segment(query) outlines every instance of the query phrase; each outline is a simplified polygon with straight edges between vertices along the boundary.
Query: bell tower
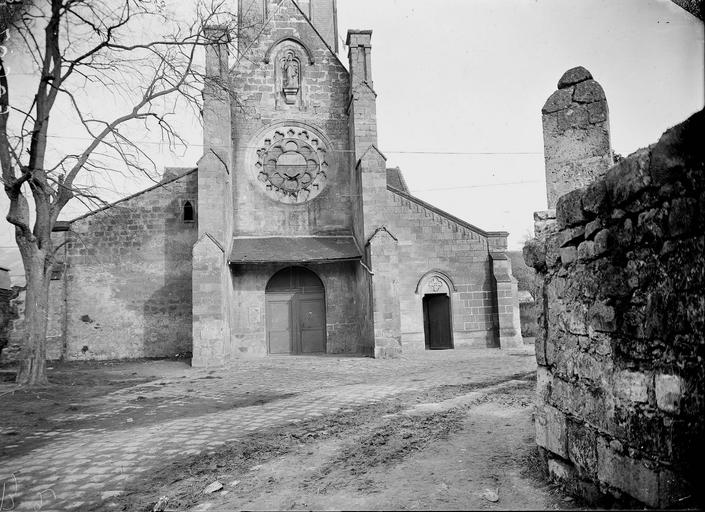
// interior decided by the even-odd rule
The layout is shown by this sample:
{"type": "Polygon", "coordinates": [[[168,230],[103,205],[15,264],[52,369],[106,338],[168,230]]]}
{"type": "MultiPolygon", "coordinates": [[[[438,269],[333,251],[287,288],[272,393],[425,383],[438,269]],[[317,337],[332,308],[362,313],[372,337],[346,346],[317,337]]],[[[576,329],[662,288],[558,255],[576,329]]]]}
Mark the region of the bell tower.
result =
{"type": "Polygon", "coordinates": [[[333,50],[336,54],[338,50],[337,5],[337,0],[303,0],[302,3],[308,3],[309,10],[308,14],[304,9],[304,5],[299,5],[308,16],[317,30],[326,42],[333,50]]]}
{"type": "Polygon", "coordinates": [[[261,26],[276,10],[282,2],[293,1],[311,22],[322,37],[334,52],[338,53],[337,4],[337,0],[238,0],[238,20],[242,37],[252,37],[256,32],[256,28],[261,26]]]}

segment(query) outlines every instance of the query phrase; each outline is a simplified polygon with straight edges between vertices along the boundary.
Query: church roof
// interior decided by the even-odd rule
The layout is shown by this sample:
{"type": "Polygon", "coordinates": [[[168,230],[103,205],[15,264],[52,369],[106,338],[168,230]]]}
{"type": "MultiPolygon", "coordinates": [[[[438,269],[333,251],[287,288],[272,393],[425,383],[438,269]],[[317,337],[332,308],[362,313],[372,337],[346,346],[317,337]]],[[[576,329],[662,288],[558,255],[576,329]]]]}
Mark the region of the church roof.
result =
{"type": "Polygon", "coordinates": [[[462,220],[412,195],[407,191],[402,191],[387,184],[387,190],[410,201],[415,203],[424,208],[450,221],[475,233],[485,237],[496,235],[506,235],[509,233],[503,232],[489,232],[462,220]]]}
{"type": "Polygon", "coordinates": [[[229,263],[241,264],[250,263],[295,263],[345,261],[361,259],[361,252],[353,236],[304,236],[302,237],[236,237],[233,242],[233,247],[229,259],[229,263]]]}

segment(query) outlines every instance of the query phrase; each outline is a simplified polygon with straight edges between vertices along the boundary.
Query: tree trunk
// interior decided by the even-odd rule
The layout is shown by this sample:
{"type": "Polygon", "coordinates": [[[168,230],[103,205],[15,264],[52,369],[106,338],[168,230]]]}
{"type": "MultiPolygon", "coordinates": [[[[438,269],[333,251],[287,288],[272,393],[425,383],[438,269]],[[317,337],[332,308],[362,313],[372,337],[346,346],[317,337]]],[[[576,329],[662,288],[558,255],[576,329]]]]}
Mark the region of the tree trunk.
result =
{"type": "Polygon", "coordinates": [[[22,253],[27,284],[25,307],[25,338],[21,353],[22,357],[16,379],[17,384],[32,387],[43,386],[48,384],[46,373],[46,337],[48,321],[49,289],[50,275],[46,268],[46,251],[33,247],[22,253]]]}

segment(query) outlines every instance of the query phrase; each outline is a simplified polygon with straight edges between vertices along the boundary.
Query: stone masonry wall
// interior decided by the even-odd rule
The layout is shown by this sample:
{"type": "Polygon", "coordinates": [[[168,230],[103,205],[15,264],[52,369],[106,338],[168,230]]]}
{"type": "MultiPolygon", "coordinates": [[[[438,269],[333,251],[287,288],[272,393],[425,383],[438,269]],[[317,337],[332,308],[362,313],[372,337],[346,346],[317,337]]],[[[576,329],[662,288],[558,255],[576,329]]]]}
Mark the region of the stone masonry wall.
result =
{"type": "Polygon", "coordinates": [[[291,1],[279,2],[268,0],[269,19],[244,57],[235,62],[230,73],[233,94],[237,99],[232,106],[232,135],[234,154],[233,187],[233,224],[235,235],[268,235],[285,236],[327,234],[351,234],[353,229],[351,179],[348,126],[349,77],[346,69],[291,1]],[[284,204],[266,196],[252,172],[258,147],[263,144],[266,130],[277,123],[302,129],[312,128],[310,135],[318,137],[319,132],[327,145],[327,182],[325,188],[316,198],[300,204],[284,204]],[[293,49],[300,60],[300,93],[291,105],[282,98],[278,78],[278,52],[286,48],[293,49]]]}
{"type": "Polygon", "coordinates": [[[430,210],[419,201],[398,191],[388,191],[389,200],[386,213],[387,228],[398,240],[398,259],[400,263],[398,289],[401,312],[402,350],[424,350],[424,334],[422,296],[418,292],[419,281],[430,271],[439,271],[450,279],[452,284],[451,303],[454,344],[456,348],[465,346],[488,347],[499,346],[497,317],[495,307],[496,299],[487,240],[479,231],[474,231],[430,210]]]}
{"type": "Polygon", "coordinates": [[[701,138],[705,130],[705,112],[701,111],[680,125],[668,130],[655,145],[638,151],[610,169],[604,177],[583,188],[564,194],[557,202],[554,231],[528,243],[524,250],[525,261],[540,274],[536,355],[539,364],[536,421],[536,441],[546,451],[550,472],[593,501],[607,494],[632,498],[651,507],[704,505],[700,471],[705,451],[705,364],[705,153],[701,138]]]}
{"type": "Polygon", "coordinates": [[[191,351],[192,327],[191,293],[192,289],[191,249],[197,237],[197,222],[183,222],[183,203],[190,200],[198,213],[197,172],[189,172],[181,177],[164,183],[103,210],[72,222],[72,241],[67,245],[65,278],[66,294],[66,359],[100,359],[168,356],[191,351]]]}

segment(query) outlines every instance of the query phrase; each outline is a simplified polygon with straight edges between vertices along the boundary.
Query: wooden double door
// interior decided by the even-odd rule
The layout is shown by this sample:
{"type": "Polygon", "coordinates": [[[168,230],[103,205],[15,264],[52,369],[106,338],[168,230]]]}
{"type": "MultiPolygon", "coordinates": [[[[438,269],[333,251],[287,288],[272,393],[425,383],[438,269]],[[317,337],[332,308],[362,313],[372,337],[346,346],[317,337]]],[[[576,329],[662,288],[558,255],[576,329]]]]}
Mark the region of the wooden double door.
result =
{"type": "Polygon", "coordinates": [[[301,267],[290,267],[275,274],[269,281],[266,291],[266,322],[268,354],[305,354],[326,353],[326,325],[325,296],[323,286],[319,278],[312,272],[301,267]]]}

